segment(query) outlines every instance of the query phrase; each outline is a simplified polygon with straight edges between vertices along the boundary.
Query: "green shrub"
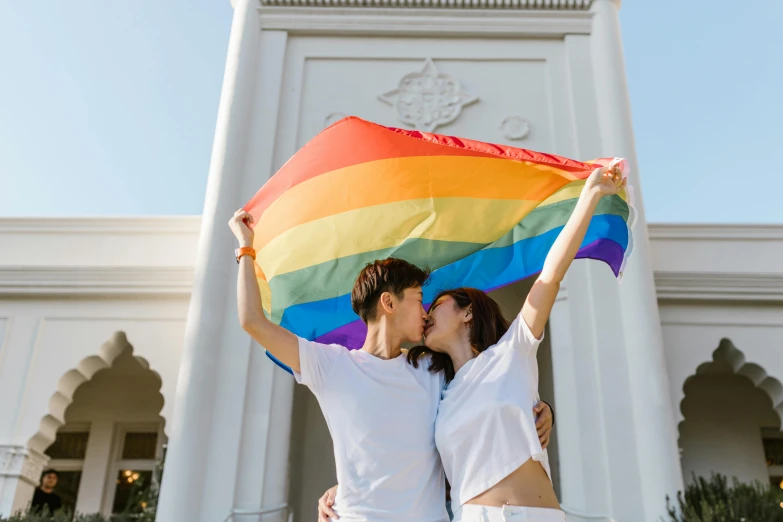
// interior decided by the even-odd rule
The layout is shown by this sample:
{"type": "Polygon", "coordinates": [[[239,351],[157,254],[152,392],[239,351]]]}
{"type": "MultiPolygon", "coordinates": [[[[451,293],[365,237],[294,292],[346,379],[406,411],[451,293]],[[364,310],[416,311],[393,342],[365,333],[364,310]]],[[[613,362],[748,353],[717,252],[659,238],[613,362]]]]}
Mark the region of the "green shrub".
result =
{"type": "Polygon", "coordinates": [[[694,476],[693,482],[677,495],[677,506],[673,505],[667,495],[667,509],[671,522],[783,522],[783,491],[768,484],[757,482],[750,484],[741,483],[738,479],[734,478],[730,487],[726,476],[714,474],[708,479],[694,476]]]}
{"type": "Polygon", "coordinates": [[[87,515],[76,514],[75,516],[68,512],[61,510],[52,515],[46,509],[41,513],[21,512],[13,515],[9,518],[0,518],[0,522],[127,522],[123,520],[109,519],[99,514],[87,515]]]}
{"type": "Polygon", "coordinates": [[[116,514],[106,517],[100,514],[73,514],[64,510],[60,510],[52,515],[46,509],[45,512],[32,513],[28,511],[16,513],[9,518],[4,518],[0,517],[0,522],[147,522],[154,521],[154,513],[151,518],[142,514],[116,514]]]}

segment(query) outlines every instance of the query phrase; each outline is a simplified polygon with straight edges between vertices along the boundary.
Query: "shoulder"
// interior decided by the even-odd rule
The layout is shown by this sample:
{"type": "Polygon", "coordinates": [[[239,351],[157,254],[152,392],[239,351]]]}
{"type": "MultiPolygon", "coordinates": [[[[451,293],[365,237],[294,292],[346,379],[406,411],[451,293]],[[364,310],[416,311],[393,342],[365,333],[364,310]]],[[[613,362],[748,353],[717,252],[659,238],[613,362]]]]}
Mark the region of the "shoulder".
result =
{"type": "Polygon", "coordinates": [[[501,348],[511,348],[525,353],[529,353],[536,350],[543,339],[544,335],[542,333],[541,338],[536,338],[531,331],[521,314],[518,314],[514,320],[510,325],[507,331],[494,346],[501,348]]]}
{"type": "Polygon", "coordinates": [[[344,346],[337,344],[326,344],[315,341],[311,341],[301,337],[297,337],[300,351],[316,351],[323,354],[327,354],[331,356],[338,357],[347,355],[350,351],[349,349],[344,346]]]}

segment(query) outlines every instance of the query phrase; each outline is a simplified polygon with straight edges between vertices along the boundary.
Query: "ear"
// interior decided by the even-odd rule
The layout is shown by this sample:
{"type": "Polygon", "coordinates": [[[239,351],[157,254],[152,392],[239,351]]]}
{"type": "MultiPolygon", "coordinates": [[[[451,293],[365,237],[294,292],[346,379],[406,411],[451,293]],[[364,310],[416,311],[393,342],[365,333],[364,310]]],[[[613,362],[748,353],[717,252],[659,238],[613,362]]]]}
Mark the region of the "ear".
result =
{"type": "Polygon", "coordinates": [[[468,307],[464,312],[465,314],[463,320],[466,324],[472,321],[473,317],[472,306],[468,306],[468,307]]]}
{"type": "Polygon", "coordinates": [[[379,307],[386,313],[392,313],[394,308],[394,300],[392,294],[389,292],[383,292],[379,300],[379,307]]]}

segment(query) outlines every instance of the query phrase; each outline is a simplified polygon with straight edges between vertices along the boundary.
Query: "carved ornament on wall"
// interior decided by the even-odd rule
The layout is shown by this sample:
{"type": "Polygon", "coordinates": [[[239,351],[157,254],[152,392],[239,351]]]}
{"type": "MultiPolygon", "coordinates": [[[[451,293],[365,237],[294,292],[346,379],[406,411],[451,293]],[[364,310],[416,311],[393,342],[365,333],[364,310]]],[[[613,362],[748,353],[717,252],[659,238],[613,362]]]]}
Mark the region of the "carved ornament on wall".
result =
{"type": "Polygon", "coordinates": [[[431,59],[427,58],[422,71],[410,73],[402,77],[397,88],[379,96],[379,99],[395,107],[399,120],[421,131],[432,132],[439,126],[447,124],[456,120],[465,106],[478,101],[478,97],[469,94],[463,90],[458,80],[452,76],[439,71],[431,59]]]}
{"type": "Polygon", "coordinates": [[[501,121],[500,129],[504,136],[506,138],[510,140],[521,140],[525,138],[529,135],[531,128],[530,122],[520,116],[510,116],[501,121]]]}

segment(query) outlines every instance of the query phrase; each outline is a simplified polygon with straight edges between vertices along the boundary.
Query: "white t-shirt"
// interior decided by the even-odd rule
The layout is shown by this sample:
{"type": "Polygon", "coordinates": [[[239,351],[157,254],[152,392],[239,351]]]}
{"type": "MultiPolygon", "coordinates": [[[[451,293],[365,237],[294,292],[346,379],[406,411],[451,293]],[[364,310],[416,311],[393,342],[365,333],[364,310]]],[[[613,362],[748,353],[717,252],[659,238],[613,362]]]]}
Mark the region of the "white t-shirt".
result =
{"type": "Polygon", "coordinates": [[[461,368],[443,392],[436,423],[436,442],[451,489],[452,508],[456,510],[466,502],[491,488],[531,458],[540,462],[551,478],[547,454],[542,448],[536,431],[533,407],[538,401],[538,370],[536,354],[540,340],[535,338],[519,315],[498,343],[481,353],[461,368]]]}
{"type": "Polygon", "coordinates": [[[407,362],[404,355],[386,361],[361,350],[350,351],[340,345],[324,345],[299,338],[300,373],[294,372],[297,382],[307,385],[316,396],[326,420],[334,445],[338,486],[334,509],[342,522],[449,522],[445,506],[445,486],[443,469],[435,446],[434,429],[443,378],[442,374],[429,373],[429,361],[421,361],[417,369],[407,362]]]}

